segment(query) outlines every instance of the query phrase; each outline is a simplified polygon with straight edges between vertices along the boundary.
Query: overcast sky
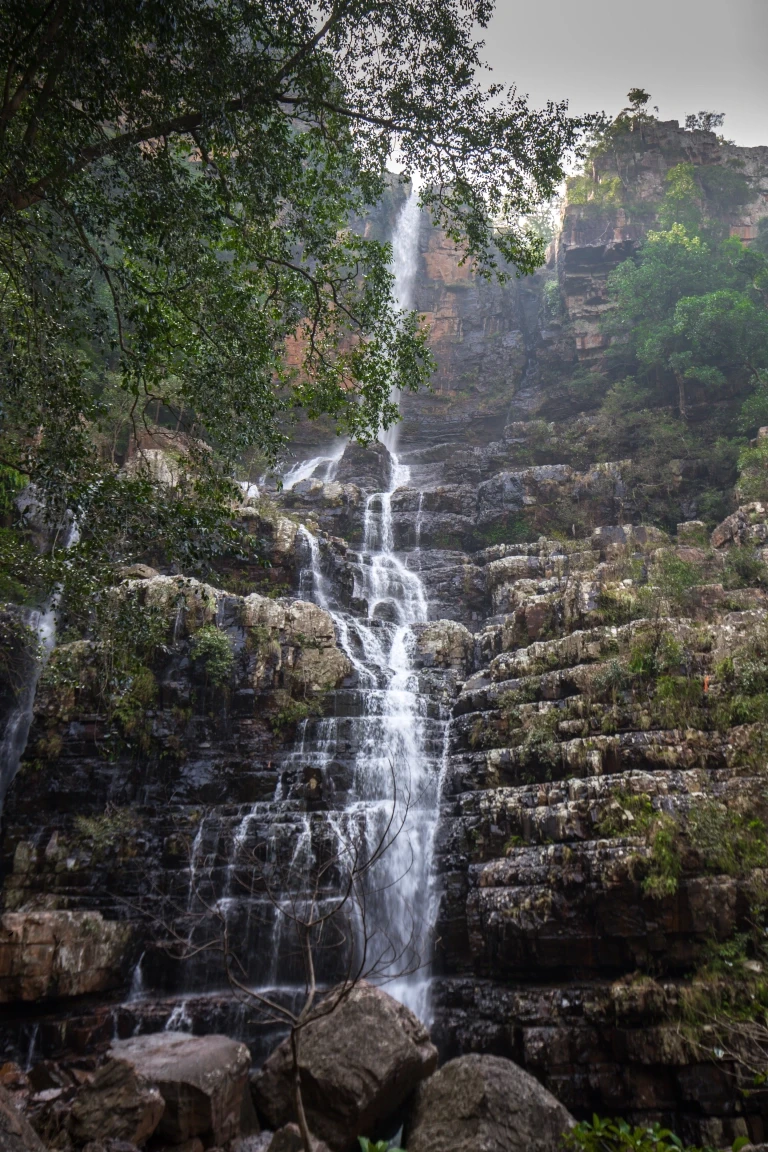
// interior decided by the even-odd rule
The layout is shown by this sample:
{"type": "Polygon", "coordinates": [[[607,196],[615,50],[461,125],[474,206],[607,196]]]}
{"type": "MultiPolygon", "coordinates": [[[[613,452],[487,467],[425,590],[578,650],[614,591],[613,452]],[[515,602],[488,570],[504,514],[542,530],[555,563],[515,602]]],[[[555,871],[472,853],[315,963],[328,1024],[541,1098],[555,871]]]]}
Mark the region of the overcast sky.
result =
{"type": "Polygon", "coordinates": [[[603,110],[614,116],[625,104],[628,88],[639,86],[649,91],[662,119],[677,119],[683,124],[686,114],[704,109],[727,113],[721,133],[745,146],[768,145],[768,0],[544,0],[496,0],[496,13],[486,34],[485,60],[494,67],[491,79],[516,84],[520,92],[528,93],[534,106],[551,99],[567,98],[574,113],[603,110]]]}

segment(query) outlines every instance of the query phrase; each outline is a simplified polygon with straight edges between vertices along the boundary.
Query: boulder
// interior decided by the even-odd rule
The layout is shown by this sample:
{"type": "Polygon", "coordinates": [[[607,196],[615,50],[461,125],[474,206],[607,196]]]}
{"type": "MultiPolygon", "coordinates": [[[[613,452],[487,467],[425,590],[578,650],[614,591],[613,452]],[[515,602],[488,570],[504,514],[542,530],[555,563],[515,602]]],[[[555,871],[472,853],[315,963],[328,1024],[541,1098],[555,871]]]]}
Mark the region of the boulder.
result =
{"type": "Polygon", "coordinates": [[[164,1101],[159,1091],[149,1083],[129,1062],[117,1059],[110,1059],[98,1069],[91,1082],[80,1089],[72,1105],[68,1128],[71,1136],[77,1143],[100,1142],[115,1140],[137,1145],[146,1140],[156,1129],[164,1112],[164,1101]]]}
{"type": "MultiPolygon", "coordinates": [[[[289,1123],[274,1134],[267,1148],[267,1152],[304,1152],[304,1146],[298,1123],[289,1123]]],[[[313,1141],[313,1152],[329,1152],[328,1146],[320,1141],[313,1141]]]]}
{"type": "Polygon", "coordinates": [[[117,988],[124,982],[127,959],[134,932],[129,924],[105,920],[100,913],[93,911],[6,912],[0,920],[0,1003],[37,1000],[52,997],[77,996],[117,988]]]}
{"type": "Polygon", "coordinates": [[[717,526],[711,534],[710,541],[714,548],[719,549],[731,544],[742,545],[749,543],[764,543],[766,538],[765,520],[768,515],[768,507],[760,502],[753,502],[741,506],[717,526]]]}
{"type": "Polygon", "coordinates": [[[407,1152],[556,1152],[563,1133],[573,1125],[573,1119],[565,1107],[536,1080],[512,1062],[500,1057],[471,1054],[450,1061],[419,1088],[406,1133],[407,1152]]]}
{"type": "MultiPolygon", "coordinates": [[[[424,1026],[411,1011],[380,989],[363,983],[354,988],[335,1010],[309,1024],[301,1035],[300,1070],[304,1105],[310,1130],[337,1152],[355,1148],[358,1135],[368,1134],[383,1120],[399,1108],[422,1079],[431,1074],[436,1065],[437,1053],[424,1026]]],[[[275,1130],[295,1120],[290,1042],[285,1039],[271,1055],[252,1083],[257,1108],[275,1130]]]]}
{"type": "Polygon", "coordinates": [[[165,1106],[157,1131],[159,1136],[176,1145],[200,1135],[208,1145],[222,1146],[239,1135],[243,1096],[251,1061],[246,1045],[221,1035],[197,1036],[175,1032],[163,1032],[113,1042],[111,1055],[129,1063],[160,1090],[165,1106]]]}
{"type": "Polygon", "coordinates": [[[9,1093],[0,1084],[0,1152],[45,1152],[45,1148],[42,1142],[30,1124],[17,1110],[9,1093]]]}

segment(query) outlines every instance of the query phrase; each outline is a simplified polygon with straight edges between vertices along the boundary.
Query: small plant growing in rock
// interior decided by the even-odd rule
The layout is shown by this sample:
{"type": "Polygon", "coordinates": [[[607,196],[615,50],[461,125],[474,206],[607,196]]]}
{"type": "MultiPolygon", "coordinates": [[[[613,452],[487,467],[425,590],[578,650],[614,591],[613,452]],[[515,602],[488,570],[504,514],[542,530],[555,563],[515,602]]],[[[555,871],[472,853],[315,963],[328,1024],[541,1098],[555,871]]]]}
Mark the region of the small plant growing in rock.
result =
{"type": "Polygon", "coordinates": [[[75,817],[75,833],[78,840],[92,844],[94,850],[99,854],[112,847],[122,838],[135,835],[139,824],[139,818],[132,808],[119,808],[108,806],[102,815],[88,817],[80,815],[75,817]]]}
{"type": "MultiPolygon", "coordinates": [[[[686,1146],[675,1133],[657,1123],[632,1127],[624,1119],[602,1118],[594,1114],[592,1120],[579,1122],[563,1137],[563,1147],[569,1152],[705,1152],[695,1146],[686,1146]]],[[[749,1141],[745,1138],[738,1138],[733,1145],[733,1152],[739,1152],[749,1141]]]]}
{"type": "Polygon", "coordinates": [[[366,1137],[358,1137],[361,1152],[404,1152],[404,1150],[396,1147],[389,1142],[385,1140],[374,1142],[366,1137]]]}

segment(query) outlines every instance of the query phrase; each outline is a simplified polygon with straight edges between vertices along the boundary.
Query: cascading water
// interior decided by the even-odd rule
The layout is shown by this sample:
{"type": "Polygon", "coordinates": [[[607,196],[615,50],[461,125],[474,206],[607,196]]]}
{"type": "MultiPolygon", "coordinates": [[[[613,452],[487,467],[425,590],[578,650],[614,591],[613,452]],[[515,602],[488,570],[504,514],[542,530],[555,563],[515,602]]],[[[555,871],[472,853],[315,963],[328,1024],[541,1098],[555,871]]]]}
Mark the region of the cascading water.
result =
{"type": "MultiPolygon", "coordinates": [[[[55,645],[56,637],[57,607],[61,591],[57,587],[46,604],[41,609],[33,609],[26,612],[23,622],[33,637],[36,650],[30,654],[22,682],[18,690],[16,704],[7,721],[0,742],[0,813],[2,813],[5,796],[17,773],[26,747],[33,716],[34,705],[39,678],[55,645]]],[[[68,517],[62,529],[61,548],[66,549],[78,542],[80,529],[68,517]]],[[[31,486],[20,496],[22,512],[26,515],[37,513],[40,507],[31,486]]]]}
{"type": "MultiPolygon", "coordinates": [[[[391,471],[388,489],[369,495],[365,506],[362,547],[358,556],[355,596],[367,604],[367,621],[340,610],[322,570],[319,543],[306,528],[302,529],[309,561],[302,575],[301,594],[332,612],[339,642],[353,665],[357,684],[349,704],[359,714],[308,722],[292,759],[294,768],[303,763],[324,776],[344,757],[351,759],[351,785],[344,809],[327,814],[340,842],[347,843],[362,834],[368,854],[387,844],[374,869],[365,932],[377,934],[392,958],[384,977],[389,991],[423,1017],[429,1015],[428,976],[431,891],[430,874],[440,775],[444,759],[447,719],[433,699],[421,690],[413,661],[414,641],[412,625],[428,621],[429,606],[422,579],[396,551],[393,524],[393,495],[409,484],[410,472],[396,454],[397,433],[394,427],[381,437],[390,454],[391,471]]],[[[417,195],[412,191],[399,215],[393,239],[393,269],[397,302],[404,309],[411,308],[417,267],[420,214],[417,195]]]]}
{"type": "MultiPolygon", "coordinates": [[[[365,944],[383,959],[374,977],[425,1020],[429,1014],[430,933],[433,922],[431,864],[441,773],[445,760],[448,720],[440,689],[426,682],[415,666],[416,642],[413,628],[429,620],[429,602],[419,571],[420,553],[399,550],[401,510],[397,492],[410,484],[410,470],[398,457],[396,429],[381,436],[388,451],[389,482],[365,500],[360,551],[346,553],[355,574],[355,589],[336,587],[326,545],[304,526],[300,530],[305,556],[298,594],[330,612],[339,642],[353,669],[346,685],[328,696],[327,714],[300,723],[290,750],[280,756],[278,785],[272,798],[244,805],[223,807],[200,821],[192,850],[186,913],[193,925],[188,938],[198,940],[199,895],[224,918],[250,987],[278,999],[302,998],[303,970],[290,917],[292,901],[305,899],[301,886],[326,859],[343,862],[349,851],[377,861],[366,878],[364,924],[357,906],[350,917],[346,954],[330,950],[317,959],[317,976],[322,984],[336,981],[351,956],[365,944]],[[277,863],[290,880],[283,891],[267,899],[253,871],[258,856],[277,863]]],[[[418,262],[419,212],[417,196],[412,192],[400,212],[393,240],[393,268],[398,304],[411,308],[418,262]]],[[[221,968],[203,951],[187,965],[182,987],[184,998],[221,987],[221,968]]],[[[343,447],[293,466],[283,479],[284,492],[306,479],[332,480],[343,447]]],[[[329,875],[317,898],[321,906],[333,907],[338,898],[339,877],[329,875]]],[[[178,1004],[167,1026],[177,1026],[187,1007],[178,1004]]]]}

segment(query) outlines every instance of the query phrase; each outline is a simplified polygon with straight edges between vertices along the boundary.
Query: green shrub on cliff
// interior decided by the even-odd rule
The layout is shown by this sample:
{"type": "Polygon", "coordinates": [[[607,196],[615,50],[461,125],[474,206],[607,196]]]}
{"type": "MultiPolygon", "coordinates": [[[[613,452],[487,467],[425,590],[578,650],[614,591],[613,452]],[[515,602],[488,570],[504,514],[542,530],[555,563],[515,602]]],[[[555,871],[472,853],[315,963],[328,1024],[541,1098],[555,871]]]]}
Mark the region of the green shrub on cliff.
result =
{"type": "Polygon", "coordinates": [[[234,665],[234,655],[231,643],[227,635],[212,624],[202,626],[193,638],[190,647],[190,657],[203,668],[206,680],[212,687],[220,687],[228,682],[234,665]]]}

